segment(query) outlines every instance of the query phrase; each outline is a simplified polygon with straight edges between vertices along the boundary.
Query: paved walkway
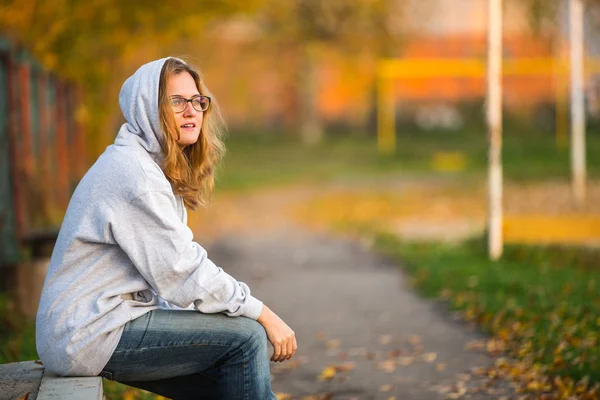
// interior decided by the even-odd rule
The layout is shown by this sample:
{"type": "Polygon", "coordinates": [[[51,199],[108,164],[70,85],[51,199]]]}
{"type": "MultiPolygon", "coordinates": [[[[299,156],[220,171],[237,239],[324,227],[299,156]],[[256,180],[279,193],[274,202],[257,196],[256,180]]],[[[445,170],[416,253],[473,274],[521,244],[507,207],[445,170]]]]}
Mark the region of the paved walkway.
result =
{"type": "MultiPolygon", "coordinates": [[[[481,335],[470,329],[466,323],[454,319],[441,304],[422,299],[410,289],[407,278],[395,263],[350,241],[304,232],[292,225],[263,233],[230,235],[207,246],[212,259],[238,279],[248,283],[256,296],[265,302],[295,330],[300,345],[296,357],[286,363],[272,363],[273,389],[283,399],[438,399],[452,398],[497,399],[504,393],[474,390],[490,381],[467,374],[472,368],[490,366],[494,361],[481,351],[464,349],[470,342],[483,339],[481,335]]],[[[504,390],[508,385],[500,383],[504,390]]]]}

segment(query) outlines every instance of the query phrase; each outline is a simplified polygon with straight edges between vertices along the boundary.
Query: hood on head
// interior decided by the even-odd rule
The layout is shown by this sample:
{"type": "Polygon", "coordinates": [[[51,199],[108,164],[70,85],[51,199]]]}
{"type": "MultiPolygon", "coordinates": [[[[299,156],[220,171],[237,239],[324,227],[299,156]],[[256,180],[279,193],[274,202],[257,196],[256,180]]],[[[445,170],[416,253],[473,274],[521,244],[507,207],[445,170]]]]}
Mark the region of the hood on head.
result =
{"type": "Polygon", "coordinates": [[[123,124],[116,139],[115,144],[120,145],[128,145],[133,141],[142,145],[155,159],[160,158],[162,149],[161,144],[163,140],[163,135],[160,124],[158,98],[160,74],[163,66],[170,57],[166,57],[143,65],[131,76],[124,83],[119,94],[119,103],[123,114],[127,122],[123,124]]]}

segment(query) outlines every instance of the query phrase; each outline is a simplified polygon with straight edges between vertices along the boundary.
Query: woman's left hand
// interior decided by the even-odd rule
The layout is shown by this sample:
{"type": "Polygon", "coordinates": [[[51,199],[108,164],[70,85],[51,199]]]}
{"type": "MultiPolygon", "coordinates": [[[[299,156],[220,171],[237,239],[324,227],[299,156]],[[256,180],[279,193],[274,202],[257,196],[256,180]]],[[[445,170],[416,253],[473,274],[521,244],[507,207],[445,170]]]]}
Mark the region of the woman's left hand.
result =
{"type": "Polygon", "coordinates": [[[297,349],[297,343],[294,331],[278,316],[265,305],[263,305],[263,309],[257,321],[262,324],[266,331],[268,340],[271,342],[274,348],[274,352],[271,358],[271,361],[280,362],[291,359],[297,349]]]}

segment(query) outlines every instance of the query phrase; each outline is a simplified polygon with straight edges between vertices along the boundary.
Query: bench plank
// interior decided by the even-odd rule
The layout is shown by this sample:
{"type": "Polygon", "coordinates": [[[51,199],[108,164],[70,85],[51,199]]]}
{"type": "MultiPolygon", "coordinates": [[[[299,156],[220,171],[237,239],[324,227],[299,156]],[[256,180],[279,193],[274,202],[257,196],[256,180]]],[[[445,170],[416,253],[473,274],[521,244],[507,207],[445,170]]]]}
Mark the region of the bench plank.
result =
{"type": "Polygon", "coordinates": [[[42,378],[37,400],[103,400],[103,391],[102,378],[98,377],[58,377],[48,372],[42,378]]]}
{"type": "Polygon", "coordinates": [[[32,400],[36,399],[44,371],[44,367],[32,361],[20,362],[0,365],[0,399],[16,399],[23,398],[29,393],[28,399],[32,400]]]}

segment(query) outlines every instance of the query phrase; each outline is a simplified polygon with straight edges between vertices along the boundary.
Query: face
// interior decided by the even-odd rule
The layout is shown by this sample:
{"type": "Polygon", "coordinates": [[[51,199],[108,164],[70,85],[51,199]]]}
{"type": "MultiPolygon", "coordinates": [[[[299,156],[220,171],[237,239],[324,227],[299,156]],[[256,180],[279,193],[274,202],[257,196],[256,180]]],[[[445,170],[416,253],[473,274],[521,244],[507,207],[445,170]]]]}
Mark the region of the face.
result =
{"type": "MultiPolygon", "coordinates": [[[[195,110],[190,102],[187,102],[184,112],[174,113],[176,123],[179,129],[180,137],[177,143],[183,147],[196,143],[201,131],[203,119],[203,112],[195,110]]],[[[189,73],[184,71],[169,78],[167,84],[167,97],[180,96],[186,99],[189,99],[200,94],[193,78],[189,73]]]]}

